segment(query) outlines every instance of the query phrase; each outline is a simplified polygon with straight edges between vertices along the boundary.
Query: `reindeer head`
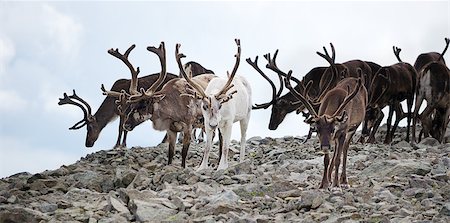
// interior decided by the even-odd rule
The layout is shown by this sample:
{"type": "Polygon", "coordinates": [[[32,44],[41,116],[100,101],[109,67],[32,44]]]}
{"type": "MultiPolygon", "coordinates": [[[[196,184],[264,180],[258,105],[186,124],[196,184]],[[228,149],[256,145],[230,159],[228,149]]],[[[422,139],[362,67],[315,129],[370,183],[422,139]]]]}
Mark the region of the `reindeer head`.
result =
{"type": "Polygon", "coordinates": [[[200,100],[200,104],[205,124],[206,127],[214,129],[218,126],[221,120],[221,113],[222,105],[229,101],[237,91],[229,91],[233,86],[232,81],[236,74],[239,65],[241,52],[240,41],[239,39],[235,39],[238,49],[236,56],[236,61],[235,65],[231,74],[227,73],[228,75],[228,79],[226,83],[220,88],[214,89],[210,94],[206,94],[202,87],[191,79],[192,75],[186,72],[183,67],[180,59],[186,56],[179,53],[180,44],[176,44],[176,58],[180,71],[182,75],[186,80],[189,85],[193,88],[192,93],[188,95],[200,100]]]}
{"type": "MultiPolygon", "coordinates": [[[[155,82],[147,89],[140,88],[141,91],[133,90],[133,94],[129,96],[127,101],[128,107],[125,113],[126,115],[124,125],[124,129],[129,131],[133,130],[136,126],[149,119],[151,119],[154,109],[158,102],[166,96],[157,92],[157,90],[162,84],[167,75],[166,62],[166,54],[164,42],[162,42],[158,48],[152,46],[147,47],[147,50],[155,54],[159,57],[161,66],[161,70],[160,74],[155,82]]],[[[136,83],[135,85],[137,89],[137,77],[132,77],[136,79],[131,81],[136,83]]]]}
{"type": "Polygon", "coordinates": [[[100,128],[95,116],[92,115],[90,105],[84,100],[77,95],[76,94],[75,90],[73,90],[73,95],[69,96],[65,93],[63,95],[64,97],[59,99],[58,105],[71,104],[77,106],[81,108],[84,114],[84,118],[68,129],[72,130],[76,130],[81,128],[87,125],[87,133],[85,145],[87,147],[92,147],[99,136],[100,132],[100,128]]]}
{"type": "MultiPolygon", "coordinates": [[[[320,105],[319,112],[317,112],[314,105],[317,102],[314,102],[307,96],[312,84],[311,80],[304,89],[303,95],[291,86],[290,82],[292,71],[289,71],[285,79],[285,85],[293,94],[298,100],[292,104],[303,104],[308,112],[310,113],[310,117],[304,121],[317,131],[320,144],[322,148],[330,148],[331,144],[330,142],[334,140],[339,136],[346,133],[348,116],[345,110],[347,105],[357,94],[361,88],[362,84],[361,77],[357,79],[357,84],[353,91],[350,94],[350,86],[344,89],[337,87],[322,93],[319,100],[320,105]]],[[[332,74],[335,78],[337,75],[337,70],[334,61],[334,56],[330,58],[324,46],[325,54],[317,52],[321,57],[326,59],[330,64],[332,68],[332,74]]],[[[333,51],[335,50],[331,44],[333,51]]],[[[359,70],[360,74],[363,71],[359,70]]]]}
{"type": "MultiPolygon", "coordinates": [[[[280,83],[280,87],[278,91],[277,90],[274,83],[272,81],[258,66],[258,55],[253,62],[250,58],[246,59],[247,63],[253,67],[264,79],[268,81],[271,87],[272,91],[272,100],[266,103],[260,104],[255,104],[251,109],[266,109],[272,105],[271,117],[269,123],[269,130],[276,130],[281,122],[283,121],[287,114],[295,109],[291,104],[288,98],[290,96],[286,95],[281,97],[280,96],[283,90],[283,77],[286,77],[286,73],[279,69],[276,63],[276,59],[279,51],[277,49],[274,54],[273,59],[270,55],[270,53],[263,55],[267,62],[266,68],[271,70],[278,74],[279,81],[280,83]]],[[[302,86],[301,82],[295,77],[291,77],[296,83],[297,81],[298,86],[302,86]]]]}

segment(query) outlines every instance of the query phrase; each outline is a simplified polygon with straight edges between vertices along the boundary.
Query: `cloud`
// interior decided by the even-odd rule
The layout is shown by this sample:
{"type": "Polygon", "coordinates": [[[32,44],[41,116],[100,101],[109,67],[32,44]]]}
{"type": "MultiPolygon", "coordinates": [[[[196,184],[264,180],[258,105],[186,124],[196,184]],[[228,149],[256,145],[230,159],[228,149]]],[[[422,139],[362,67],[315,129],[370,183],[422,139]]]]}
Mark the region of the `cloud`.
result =
{"type": "Polygon", "coordinates": [[[15,55],[15,49],[12,41],[5,37],[0,37],[0,78],[2,75],[7,69],[8,64],[9,64],[15,55]]]}
{"type": "Polygon", "coordinates": [[[78,49],[80,48],[82,32],[84,27],[73,18],[58,11],[54,8],[49,5],[45,4],[42,7],[45,16],[43,22],[47,32],[50,38],[55,40],[56,45],[57,49],[60,49],[62,54],[67,55],[78,54],[78,49]]]}
{"type": "Polygon", "coordinates": [[[22,111],[26,109],[27,108],[27,104],[26,100],[20,97],[16,92],[10,91],[0,91],[0,102],[1,100],[0,107],[0,112],[7,112],[22,111]]]}

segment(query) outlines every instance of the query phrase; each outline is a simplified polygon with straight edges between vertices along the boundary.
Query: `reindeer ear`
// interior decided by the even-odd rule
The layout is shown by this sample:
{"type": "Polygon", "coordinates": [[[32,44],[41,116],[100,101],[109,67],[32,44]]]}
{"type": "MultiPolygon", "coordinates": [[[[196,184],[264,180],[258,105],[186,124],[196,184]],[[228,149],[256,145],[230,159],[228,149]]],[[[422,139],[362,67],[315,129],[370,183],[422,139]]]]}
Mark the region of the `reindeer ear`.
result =
{"type": "Polygon", "coordinates": [[[154,102],[154,103],[158,103],[163,99],[165,99],[163,98],[167,95],[163,94],[155,94],[157,95],[153,95],[152,98],[154,102]]]}
{"type": "Polygon", "coordinates": [[[342,123],[347,121],[348,117],[347,112],[344,110],[341,116],[337,116],[335,117],[335,121],[342,123]]]}

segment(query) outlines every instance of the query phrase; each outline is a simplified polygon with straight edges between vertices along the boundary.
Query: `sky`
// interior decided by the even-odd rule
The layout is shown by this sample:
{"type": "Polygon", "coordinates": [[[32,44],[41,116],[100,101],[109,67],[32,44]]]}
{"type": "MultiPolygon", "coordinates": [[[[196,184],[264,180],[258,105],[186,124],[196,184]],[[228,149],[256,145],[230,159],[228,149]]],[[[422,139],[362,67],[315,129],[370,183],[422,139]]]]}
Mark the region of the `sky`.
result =
{"type": "MultiPolygon", "coordinates": [[[[81,157],[93,152],[112,149],[117,139],[118,120],[109,124],[102,132],[93,148],[85,148],[86,127],[79,130],[68,130],[71,126],[82,118],[83,114],[76,106],[57,106],[58,100],[66,91],[70,94],[73,89],[90,104],[94,112],[104,99],[100,89],[102,83],[108,88],[118,79],[130,77],[129,71],[123,63],[106,52],[111,48],[118,48],[123,52],[132,44],[136,44],[136,48],[130,55],[130,61],[141,70],[140,76],[160,71],[158,58],[146,50],[146,46],[158,46],[162,40],[166,43],[168,72],[179,73],[174,56],[175,44],[180,42],[182,51],[187,57],[184,61],[195,60],[221,77],[234,67],[236,47],[234,38],[241,38],[242,58],[238,73],[248,79],[251,84],[254,104],[268,101],[271,96],[269,84],[245,62],[245,58],[260,56],[259,66],[276,81],[276,75],[265,68],[265,61],[261,56],[279,49],[277,64],[283,70],[293,70],[293,75],[300,78],[315,66],[327,66],[327,62],[315,54],[332,41],[336,49],[336,62],[343,62],[354,59],[368,60],[386,66],[397,62],[392,50],[393,45],[400,47],[403,61],[413,63],[420,53],[443,50],[445,37],[450,37],[450,1],[444,1],[271,1],[219,1],[108,2],[19,2],[0,1],[0,178],[20,172],[35,173],[73,163],[81,157]]],[[[252,111],[247,137],[258,136],[264,137],[301,136],[307,134],[309,127],[304,123],[301,115],[289,114],[275,132],[268,129],[270,109],[252,111]]],[[[151,122],[145,122],[128,134],[127,146],[156,146],[165,134],[152,129],[151,122]]],[[[234,125],[232,139],[239,139],[239,124],[234,125]]],[[[444,58],[450,62],[449,52],[444,58]]]]}

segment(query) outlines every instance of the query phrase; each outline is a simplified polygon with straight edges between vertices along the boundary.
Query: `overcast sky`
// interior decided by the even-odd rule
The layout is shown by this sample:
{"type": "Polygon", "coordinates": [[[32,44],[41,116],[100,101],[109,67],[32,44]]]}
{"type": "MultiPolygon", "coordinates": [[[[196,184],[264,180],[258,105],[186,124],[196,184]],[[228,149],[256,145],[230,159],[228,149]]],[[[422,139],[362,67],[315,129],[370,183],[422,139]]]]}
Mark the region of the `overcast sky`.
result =
{"type": "MultiPolygon", "coordinates": [[[[130,56],[132,63],[141,68],[141,76],[159,71],[159,60],[145,49],[150,45],[158,46],[161,41],[165,41],[168,54],[168,71],[174,73],[179,73],[173,55],[176,42],[182,44],[182,52],[188,56],[184,61],[195,60],[223,77],[233,67],[236,48],[233,38],[241,38],[242,60],[238,72],[249,80],[253,89],[253,102],[258,103],[266,102],[271,96],[269,85],[243,60],[280,49],[277,62],[279,67],[286,70],[292,69],[296,77],[301,77],[315,66],[326,66],[327,62],[314,53],[331,42],[335,45],[337,63],[353,59],[371,60],[384,66],[397,62],[391,48],[394,44],[402,49],[401,56],[403,60],[412,63],[420,53],[434,51],[441,52],[445,44],[443,39],[450,36],[450,1],[352,2],[277,2],[92,2],[10,2],[0,1],[0,178],[24,171],[34,173],[57,168],[64,164],[70,164],[89,153],[114,147],[117,135],[118,120],[105,128],[93,148],[84,148],[86,129],[67,130],[83,117],[81,110],[74,106],[57,106],[58,100],[65,93],[76,89],[78,95],[87,100],[95,111],[104,99],[99,87],[102,83],[109,88],[118,78],[129,78],[129,71],[124,64],[107,53],[108,48],[119,48],[123,53],[132,43],[137,46],[130,56]]],[[[277,137],[288,135],[306,135],[308,128],[301,116],[290,114],[275,132],[268,130],[270,109],[253,111],[248,132],[248,138],[256,135],[277,137]]],[[[164,133],[153,130],[150,122],[146,122],[129,134],[128,146],[155,146],[162,140],[164,133]]],[[[239,139],[239,129],[236,123],[232,138],[239,139]]],[[[265,67],[264,58],[259,59],[260,68],[265,67]]],[[[266,70],[268,75],[275,78],[274,74],[266,70]]],[[[449,52],[444,58],[450,62],[449,52]]],[[[187,162],[189,166],[199,165],[187,162]]]]}

